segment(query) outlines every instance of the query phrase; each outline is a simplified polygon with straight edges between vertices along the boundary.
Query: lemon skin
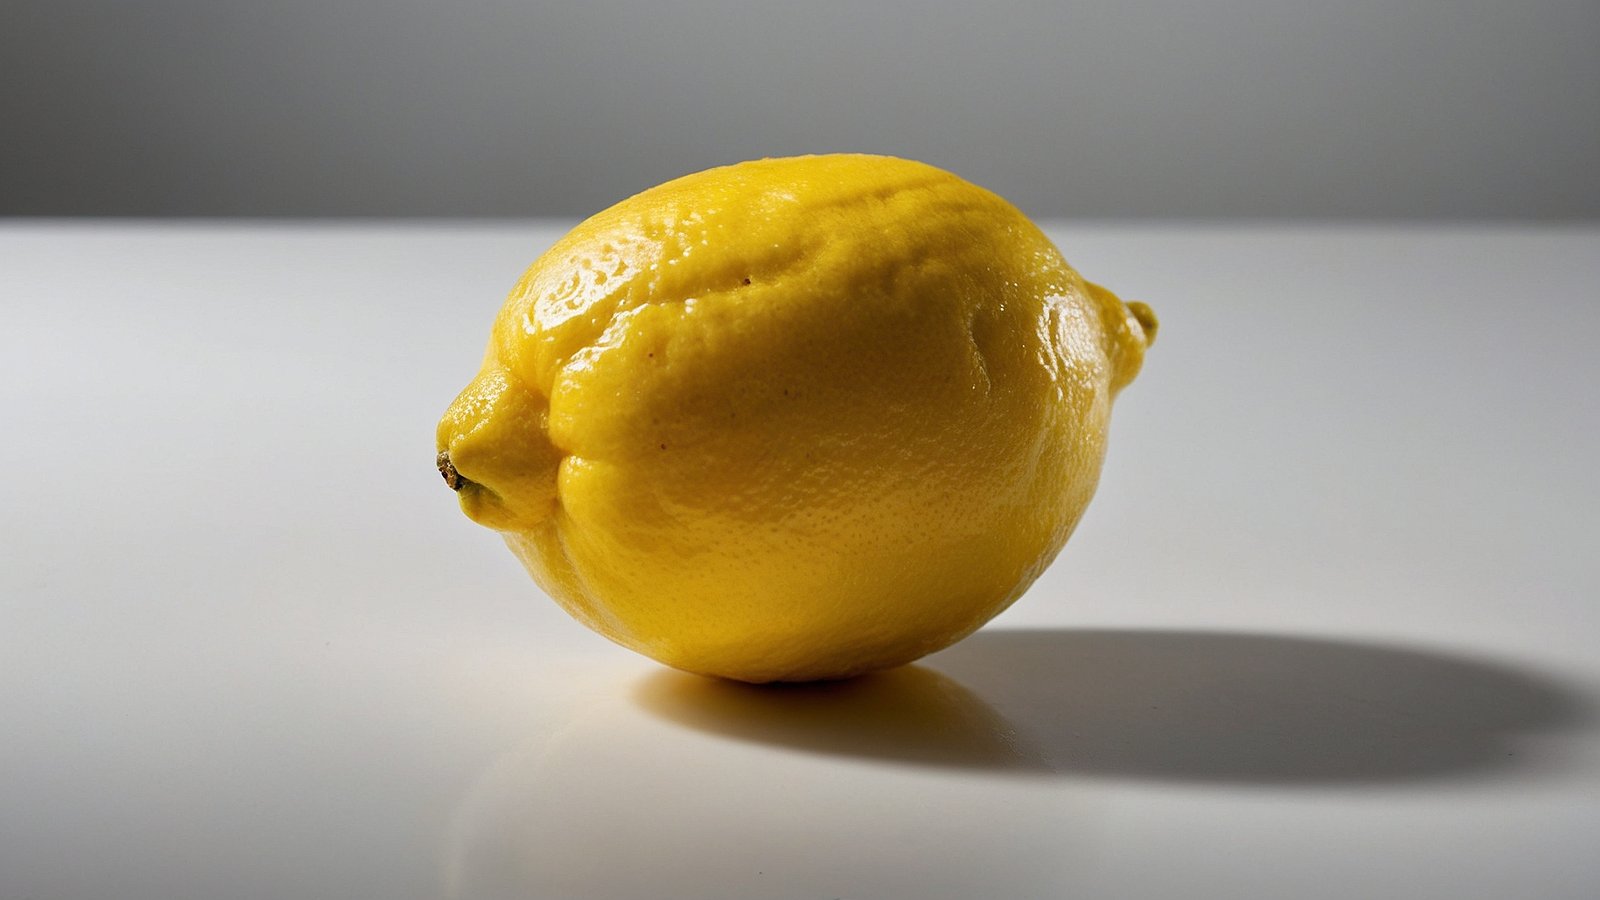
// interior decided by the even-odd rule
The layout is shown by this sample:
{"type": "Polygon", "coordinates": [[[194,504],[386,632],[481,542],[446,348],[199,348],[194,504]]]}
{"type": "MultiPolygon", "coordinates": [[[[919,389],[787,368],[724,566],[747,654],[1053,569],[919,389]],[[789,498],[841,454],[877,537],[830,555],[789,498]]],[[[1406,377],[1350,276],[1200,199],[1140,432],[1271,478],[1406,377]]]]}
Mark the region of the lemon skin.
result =
{"type": "Polygon", "coordinates": [[[1057,555],[1095,492],[1113,396],[1136,375],[1156,326],[1150,311],[1084,281],[1025,215],[996,195],[931,166],[889,157],[831,155],[755,161],[697,173],[643,192],[586,220],[537,259],[517,283],[495,321],[481,370],[440,421],[436,449],[468,517],[499,531],[541,587],[579,621],[618,643],[682,670],[754,682],[840,678],[909,662],[961,639],[1010,605],[1057,555]]]}

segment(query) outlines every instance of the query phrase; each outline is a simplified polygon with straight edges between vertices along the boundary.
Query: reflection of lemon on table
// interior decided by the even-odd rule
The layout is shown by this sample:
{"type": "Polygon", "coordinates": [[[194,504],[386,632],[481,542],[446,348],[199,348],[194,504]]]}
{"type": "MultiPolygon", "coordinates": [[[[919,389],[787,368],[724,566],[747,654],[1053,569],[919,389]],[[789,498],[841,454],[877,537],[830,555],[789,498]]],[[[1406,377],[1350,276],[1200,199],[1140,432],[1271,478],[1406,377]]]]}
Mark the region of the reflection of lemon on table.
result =
{"type": "Polygon", "coordinates": [[[1152,313],[1082,279],[1037,228],[1005,200],[936,168],[883,156],[836,155],[750,162],[691,175],[646,191],[587,220],[539,257],[513,290],[495,323],[482,370],[446,413],[437,430],[440,468],[471,518],[501,532],[541,586],[576,618],[619,643],[684,670],[751,681],[830,679],[905,663],[961,639],[1014,601],[1059,551],[1092,495],[1099,472],[1112,396],[1135,376],[1156,327],[1152,313]]]}

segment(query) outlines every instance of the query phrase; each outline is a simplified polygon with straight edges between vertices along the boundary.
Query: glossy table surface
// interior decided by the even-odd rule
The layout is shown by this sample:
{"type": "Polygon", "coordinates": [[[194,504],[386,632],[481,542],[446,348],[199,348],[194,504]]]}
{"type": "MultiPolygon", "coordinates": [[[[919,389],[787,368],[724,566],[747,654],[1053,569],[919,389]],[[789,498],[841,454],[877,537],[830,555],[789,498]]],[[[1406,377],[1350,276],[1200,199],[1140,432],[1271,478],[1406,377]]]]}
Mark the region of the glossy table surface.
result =
{"type": "Polygon", "coordinates": [[[566,223],[0,223],[0,728],[0,899],[344,898],[1592,897],[1600,893],[1600,520],[1600,228],[1055,223],[1049,230],[1084,274],[1158,310],[1164,326],[1143,375],[1120,399],[1100,493],[1061,559],[1015,607],[971,639],[912,668],[837,686],[757,690],[674,674],[591,635],[540,594],[495,536],[462,518],[433,468],[434,420],[474,370],[491,317],[510,284],[566,223]]]}

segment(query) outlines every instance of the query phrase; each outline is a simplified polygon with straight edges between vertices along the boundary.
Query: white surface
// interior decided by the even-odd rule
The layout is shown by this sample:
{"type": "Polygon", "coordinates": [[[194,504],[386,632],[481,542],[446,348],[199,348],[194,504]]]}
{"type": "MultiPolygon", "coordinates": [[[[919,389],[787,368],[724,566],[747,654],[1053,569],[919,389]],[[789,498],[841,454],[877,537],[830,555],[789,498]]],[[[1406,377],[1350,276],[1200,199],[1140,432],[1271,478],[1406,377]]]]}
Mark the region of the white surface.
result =
{"type": "Polygon", "coordinates": [[[1101,493],[1063,557],[1016,607],[968,642],[890,677],[828,689],[754,692],[669,673],[584,631],[540,595],[496,538],[463,518],[432,467],[434,419],[473,372],[492,313],[522,268],[557,235],[553,226],[11,224],[0,226],[0,472],[0,898],[48,900],[225,898],[778,897],[1590,897],[1600,890],[1596,523],[1600,230],[1057,227],[1058,242],[1084,273],[1156,308],[1164,326],[1142,378],[1121,397],[1101,493]]]}

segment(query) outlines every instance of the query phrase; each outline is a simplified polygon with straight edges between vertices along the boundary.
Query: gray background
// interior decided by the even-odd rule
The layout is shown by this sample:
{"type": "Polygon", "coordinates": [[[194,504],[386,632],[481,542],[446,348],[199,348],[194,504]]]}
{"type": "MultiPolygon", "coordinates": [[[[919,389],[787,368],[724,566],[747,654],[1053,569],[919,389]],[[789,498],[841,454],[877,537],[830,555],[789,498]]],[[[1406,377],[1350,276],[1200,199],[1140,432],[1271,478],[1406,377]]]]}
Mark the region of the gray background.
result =
{"type": "Polygon", "coordinates": [[[1095,217],[1596,218],[1600,211],[1600,4],[1590,0],[1339,2],[1280,0],[922,3],[589,2],[549,6],[524,0],[288,0],[284,2],[8,0],[0,14],[0,214],[239,215],[577,215],[662,180],[703,167],[766,155],[853,149],[922,158],[998,190],[1035,215],[1095,217]]]}

